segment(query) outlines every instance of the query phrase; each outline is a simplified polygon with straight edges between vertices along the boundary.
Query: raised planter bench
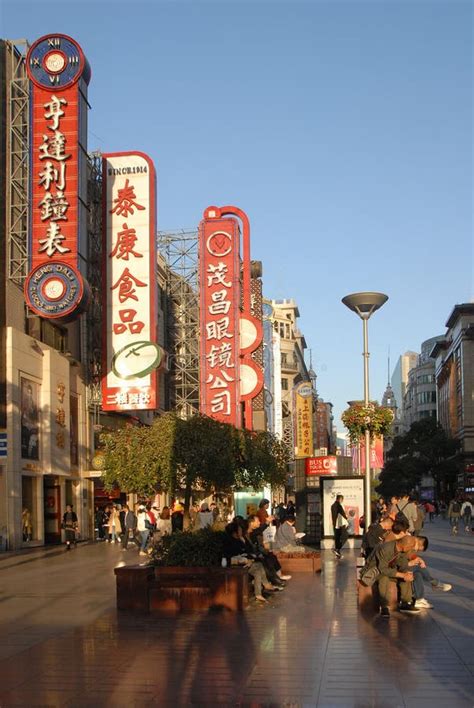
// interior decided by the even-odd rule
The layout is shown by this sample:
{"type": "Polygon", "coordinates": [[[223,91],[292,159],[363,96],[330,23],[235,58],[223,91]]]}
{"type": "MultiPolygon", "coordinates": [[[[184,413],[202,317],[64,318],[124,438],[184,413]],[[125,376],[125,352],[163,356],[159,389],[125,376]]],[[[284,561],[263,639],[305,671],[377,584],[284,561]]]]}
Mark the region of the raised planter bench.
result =
{"type": "Polygon", "coordinates": [[[117,588],[117,608],[121,610],[138,610],[150,612],[176,613],[208,610],[212,607],[224,607],[234,611],[243,611],[249,604],[249,590],[248,571],[244,568],[204,568],[133,566],[115,568],[117,588]]]}
{"type": "Polygon", "coordinates": [[[282,572],[285,574],[291,574],[297,572],[309,572],[314,573],[321,572],[321,555],[318,551],[303,553],[289,553],[277,550],[276,555],[282,567],[282,572]]]}

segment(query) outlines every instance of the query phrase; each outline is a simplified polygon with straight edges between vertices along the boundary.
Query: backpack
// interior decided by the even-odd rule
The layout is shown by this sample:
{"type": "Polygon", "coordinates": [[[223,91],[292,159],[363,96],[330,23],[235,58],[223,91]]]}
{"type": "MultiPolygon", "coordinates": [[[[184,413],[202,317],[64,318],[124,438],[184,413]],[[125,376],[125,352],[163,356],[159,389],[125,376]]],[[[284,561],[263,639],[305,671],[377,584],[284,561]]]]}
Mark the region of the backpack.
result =
{"type": "Polygon", "coordinates": [[[455,501],[453,501],[451,509],[452,513],[460,513],[461,508],[459,502],[455,501]]]}
{"type": "Polygon", "coordinates": [[[409,523],[409,521],[407,517],[403,512],[403,511],[410,502],[408,502],[403,506],[403,510],[399,508],[398,504],[396,505],[398,510],[398,512],[396,515],[395,520],[409,523]]]}

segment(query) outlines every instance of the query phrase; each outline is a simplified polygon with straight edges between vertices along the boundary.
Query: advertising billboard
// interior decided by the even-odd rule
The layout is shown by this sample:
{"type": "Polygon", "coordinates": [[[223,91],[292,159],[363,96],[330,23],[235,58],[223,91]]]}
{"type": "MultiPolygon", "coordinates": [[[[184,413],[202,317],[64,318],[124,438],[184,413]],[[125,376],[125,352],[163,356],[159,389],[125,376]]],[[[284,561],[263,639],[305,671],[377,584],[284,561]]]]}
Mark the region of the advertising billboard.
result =
{"type": "Polygon", "coordinates": [[[333,475],[337,474],[337,457],[329,455],[330,456],[308,457],[305,461],[305,473],[307,476],[320,475],[333,475]]]}
{"type": "Polygon", "coordinates": [[[163,360],[163,353],[157,342],[157,316],[156,255],[155,168],[148,155],[138,152],[103,154],[103,299],[104,305],[102,363],[102,409],[109,411],[153,410],[158,407],[157,390],[157,369],[163,360]]]}
{"type": "MultiPolygon", "coordinates": [[[[379,436],[371,441],[370,452],[370,469],[382,469],[384,465],[384,455],[383,436],[379,436]]],[[[352,446],[351,451],[353,463],[353,470],[358,472],[359,468],[362,474],[365,470],[365,440],[361,438],[359,445],[352,446]]]]}
{"type": "Polygon", "coordinates": [[[313,431],[313,389],[310,382],[302,382],[293,389],[294,405],[294,432],[295,458],[303,458],[312,456],[314,454],[313,431]]]}
{"type": "Polygon", "coordinates": [[[87,88],[90,78],[90,68],[79,45],[70,37],[59,34],[45,36],[39,39],[31,46],[26,59],[27,72],[32,85],[31,98],[31,223],[29,238],[29,272],[25,285],[25,297],[30,310],[41,317],[66,321],[72,320],[85,310],[89,295],[89,288],[81,271],[81,264],[86,262],[85,246],[87,206],[87,88]]]}
{"type": "Polygon", "coordinates": [[[237,222],[231,218],[202,220],[199,231],[200,293],[200,318],[201,334],[200,357],[200,409],[202,413],[218,420],[240,426],[241,422],[240,389],[240,344],[239,335],[241,290],[240,285],[240,236],[237,222]]]}
{"type": "Polygon", "coordinates": [[[332,538],[334,534],[331,513],[331,506],[335,501],[337,495],[341,494],[344,498],[342,503],[347,515],[349,525],[347,529],[350,536],[361,536],[362,530],[360,527],[360,517],[364,512],[364,479],[361,477],[321,477],[321,482],[323,509],[323,536],[332,538]]]}

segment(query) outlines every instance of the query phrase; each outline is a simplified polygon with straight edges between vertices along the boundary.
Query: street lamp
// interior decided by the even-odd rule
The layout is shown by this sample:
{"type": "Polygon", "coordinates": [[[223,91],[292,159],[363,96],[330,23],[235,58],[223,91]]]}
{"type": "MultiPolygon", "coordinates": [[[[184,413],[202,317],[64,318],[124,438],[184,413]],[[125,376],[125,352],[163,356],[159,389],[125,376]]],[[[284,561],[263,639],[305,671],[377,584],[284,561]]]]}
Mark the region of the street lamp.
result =
{"type": "MultiPolygon", "coordinates": [[[[364,361],[364,406],[367,407],[370,401],[369,396],[369,364],[368,337],[368,321],[371,315],[383,305],[388,300],[388,296],[384,294],[375,292],[362,292],[348,295],[342,298],[342,302],[351,310],[355,312],[363,320],[363,343],[364,349],[363,353],[364,361]]],[[[365,528],[366,530],[371,522],[371,485],[370,462],[370,431],[366,428],[365,435],[365,510],[364,514],[365,528]]]]}

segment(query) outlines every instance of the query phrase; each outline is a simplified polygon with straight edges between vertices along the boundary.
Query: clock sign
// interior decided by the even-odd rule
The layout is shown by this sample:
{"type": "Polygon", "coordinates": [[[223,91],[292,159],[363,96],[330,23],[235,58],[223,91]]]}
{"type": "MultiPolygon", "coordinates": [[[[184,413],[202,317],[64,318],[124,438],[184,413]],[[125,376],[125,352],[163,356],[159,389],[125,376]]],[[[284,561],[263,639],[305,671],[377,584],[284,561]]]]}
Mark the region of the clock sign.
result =
{"type": "Polygon", "coordinates": [[[27,58],[27,69],[29,77],[34,84],[41,88],[60,90],[71,86],[78,81],[82,75],[88,84],[90,77],[90,68],[80,47],[76,41],[62,33],[39,38],[31,47],[27,58]]]}
{"type": "Polygon", "coordinates": [[[31,203],[28,252],[29,258],[29,270],[24,289],[27,305],[34,314],[49,319],[70,321],[79,316],[87,307],[89,288],[82,272],[82,265],[86,259],[87,201],[87,185],[84,177],[87,173],[87,139],[81,133],[87,114],[87,89],[90,78],[90,68],[82,49],[75,40],[64,34],[51,34],[39,38],[31,46],[26,58],[26,69],[31,83],[30,162],[31,203]]]}

